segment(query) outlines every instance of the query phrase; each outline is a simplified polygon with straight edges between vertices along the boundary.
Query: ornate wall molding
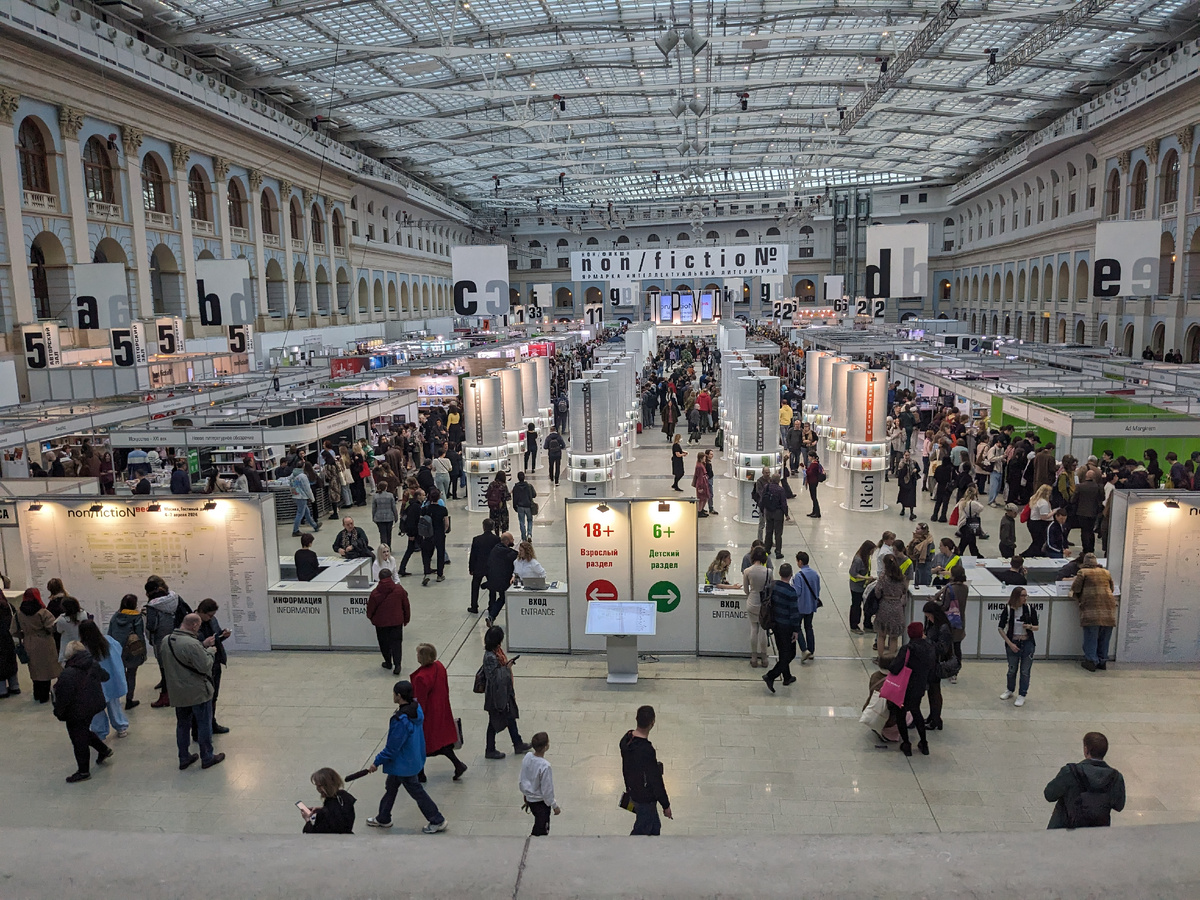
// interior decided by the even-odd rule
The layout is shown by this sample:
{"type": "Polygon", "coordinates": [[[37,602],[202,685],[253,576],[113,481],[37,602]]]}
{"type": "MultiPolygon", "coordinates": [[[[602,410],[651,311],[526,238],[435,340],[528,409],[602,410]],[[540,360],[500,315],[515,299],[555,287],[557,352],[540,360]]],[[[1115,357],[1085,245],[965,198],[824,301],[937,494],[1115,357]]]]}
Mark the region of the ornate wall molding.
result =
{"type": "Polygon", "coordinates": [[[139,152],[144,139],[144,132],[141,128],[131,125],[121,125],[121,136],[125,154],[127,155],[136,154],[139,152]]]}
{"type": "Polygon", "coordinates": [[[19,95],[3,87],[0,87],[0,121],[4,124],[12,124],[20,99],[19,95]]]}
{"type": "Polygon", "coordinates": [[[76,139],[83,126],[83,112],[67,105],[58,106],[58,118],[60,129],[64,138],[69,139],[76,139]]]}
{"type": "Polygon", "coordinates": [[[182,170],[186,167],[191,154],[191,149],[185,145],[176,142],[171,144],[171,154],[173,164],[176,170],[182,170]]]}

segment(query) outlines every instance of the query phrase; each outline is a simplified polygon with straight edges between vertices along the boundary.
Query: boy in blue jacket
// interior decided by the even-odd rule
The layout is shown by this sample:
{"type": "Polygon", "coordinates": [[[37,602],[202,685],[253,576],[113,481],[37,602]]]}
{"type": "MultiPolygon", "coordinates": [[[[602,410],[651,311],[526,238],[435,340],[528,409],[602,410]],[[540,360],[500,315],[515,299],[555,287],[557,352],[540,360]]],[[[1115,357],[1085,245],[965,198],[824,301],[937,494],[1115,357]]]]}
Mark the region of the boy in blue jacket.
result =
{"type": "Polygon", "coordinates": [[[394,700],[398,708],[391,718],[385,746],[367,771],[374,772],[382,767],[387,776],[385,792],[381,799],[377,815],[366,820],[369,827],[392,828],[391,814],[398,790],[401,784],[415,801],[428,823],[422,830],[427,835],[446,830],[446,820],[420,783],[418,777],[425,765],[426,751],[423,728],[424,714],[419,704],[415,701],[411,682],[404,680],[394,684],[394,700]]]}

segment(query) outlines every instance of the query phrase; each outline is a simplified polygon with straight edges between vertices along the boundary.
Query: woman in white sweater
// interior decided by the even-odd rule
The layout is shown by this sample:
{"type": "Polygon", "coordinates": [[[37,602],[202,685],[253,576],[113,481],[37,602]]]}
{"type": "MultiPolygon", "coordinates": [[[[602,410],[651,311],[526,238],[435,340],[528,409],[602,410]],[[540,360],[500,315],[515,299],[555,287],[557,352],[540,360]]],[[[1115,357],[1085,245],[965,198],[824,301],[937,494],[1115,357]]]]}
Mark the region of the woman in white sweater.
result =
{"type": "Polygon", "coordinates": [[[518,555],[513,565],[514,575],[523,581],[528,578],[546,578],[546,571],[542,565],[536,558],[533,545],[530,541],[524,540],[518,546],[518,555]]]}

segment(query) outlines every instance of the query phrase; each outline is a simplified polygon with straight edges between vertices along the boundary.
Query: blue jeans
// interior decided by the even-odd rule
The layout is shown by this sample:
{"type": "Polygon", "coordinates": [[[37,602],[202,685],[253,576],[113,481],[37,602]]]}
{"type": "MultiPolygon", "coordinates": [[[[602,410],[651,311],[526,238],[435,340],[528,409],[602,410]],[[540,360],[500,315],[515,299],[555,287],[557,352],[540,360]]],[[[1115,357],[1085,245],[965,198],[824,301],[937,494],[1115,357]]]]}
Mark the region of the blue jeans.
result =
{"type": "Polygon", "coordinates": [[[301,498],[295,498],[296,508],[296,513],[293,525],[293,532],[299,531],[301,525],[306,518],[310,524],[316,531],[320,527],[313,516],[309,506],[309,500],[301,498]]]}
{"type": "Polygon", "coordinates": [[[801,625],[797,630],[797,635],[798,647],[801,652],[815,653],[815,639],[813,629],[813,614],[800,614],[801,625]]]}
{"type": "Polygon", "coordinates": [[[124,698],[122,697],[107,702],[106,710],[99,712],[93,719],[89,727],[102,740],[108,738],[110,727],[121,733],[129,728],[129,722],[122,707],[124,698]]]}
{"type": "Polygon", "coordinates": [[[1035,642],[1032,638],[1028,638],[1023,641],[1016,642],[1020,650],[1016,653],[1006,645],[1006,653],[1008,665],[1007,676],[1007,691],[1017,690],[1017,674],[1019,669],[1020,677],[1018,694],[1023,697],[1027,695],[1029,687],[1031,669],[1035,651],[1035,642]]]}
{"type": "Polygon", "coordinates": [[[177,720],[176,727],[176,734],[179,759],[182,764],[190,759],[191,733],[193,717],[196,721],[200,756],[203,763],[213,758],[212,731],[212,704],[210,700],[193,706],[175,708],[177,720]]]}
{"type": "Polygon", "coordinates": [[[658,811],[657,802],[645,803],[634,802],[635,821],[631,835],[657,836],[661,834],[661,821],[658,811]]]}
{"type": "Polygon", "coordinates": [[[1083,626],[1083,653],[1088,660],[1097,664],[1106,663],[1109,655],[1109,645],[1113,628],[1109,626],[1083,626]]]}
{"type": "Polygon", "coordinates": [[[707,479],[708,485],[708,495],[707,508],[710,513],[714,512],[713,497],[713,479],[707,479]]]}
{"type": "Polygon", "coordinates": [[[410,796],[415,800],[423,816],[432,824],[439,824],[444,821],[444,817],[419,781],[418,774],[404,776],[388,775],[385,784],[385,792],[380,801],[378,813],[376,819],[380,824],[386,824],[391,822],[393,806],[400,786],[402,785],[410,796]]]}
{"type": "Polygon", "coordinates": [[[989,487],[988,500],[989,504],[995,501],[1000,491],[1003,481],[1003,472],[999,469],[994,469],[989,476],[989,487]]]}
{"type": "Polygon", "coordinates": [[[517,515],[522,540],[527,540],[531,538],[532,534],[532,524],[533,516],[531,507],[519,507],[514,507],[517,515]]]}

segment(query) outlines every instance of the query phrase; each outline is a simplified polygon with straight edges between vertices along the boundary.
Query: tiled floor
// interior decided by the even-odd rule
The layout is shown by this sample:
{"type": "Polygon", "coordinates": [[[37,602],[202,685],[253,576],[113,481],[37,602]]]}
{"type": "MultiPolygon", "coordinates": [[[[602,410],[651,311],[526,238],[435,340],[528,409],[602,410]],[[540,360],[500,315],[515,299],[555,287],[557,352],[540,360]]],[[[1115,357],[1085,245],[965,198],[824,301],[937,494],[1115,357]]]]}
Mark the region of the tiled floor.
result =
{"type": "MultiPolygon", "coordinates": [[[[1200,821],[1200,702],[1193,671],[1112,666],[1107,673],[1089,674],[1072,662],[1036,663],[1029,703],[1021,710],[997,699],[1004,686],[1003,662],[968,662],[956,686],[946,685],[945,731],[931,734],[932,754],[907,760],[893,747],[879,750],[857,717],[865,698],[871,640],[848,633],[846,569],[860,541],[902,523],[892,510],[872,515],[845,512],[825,488],[823,520],[808,520],[806,500],[786,528],[788,550],[808,549],[823,578],[825,605],[816,618],[818,659],[800,670],[798,683],[771,696],[745,660],[665,658],[642,667],[638,686],[608,686],[603,657],[524,656],[516,670],[523,736],[547,730],[562,815],[552,822],[553,834],[620,834],[631,826],[631,816],[615,807],[622,786],[617,739],[631,726],[636,705],[651,702],[659,713],[653,740],[663,761],[676,819],[663,825],[665,834],[809,833],[1042,829],[1051,812],[1040,791],[1063,763],[1079,759],[1082,733],[1102,729],[1111,741],[1110,761],[1125,773],[1130,802],[1115,824],[1200,821]]],[[[74,763],[63,726],[25,694],[0,703],[0,808],[4,824],[207,833],[290,833],[300,830],[295,800],[314,801],[308,774],[326,764],[346,774],[367,764],[386,733],[392,679],[372,653],[277,652],[233,657],[223,683],[220,718],[233,732],[216,740],[228,759],[212,771],[177,771],[171,711],[150,709],[153,665],[144,670],[129,737],[111,740],[117,755],[82,785],[65,785],[74,763]]],[[[444,759],[432,760],[428,788],[458,834],[527,834],[531,821],[520,809],[518,758],[487,762],[483,757],[484,713],[470,686],[481,655],[482,622],[467,614],[466,545],[483,517],[458,510],[447,582],[424,587],[408,578],[414,620],[406,632],[405,668],[415,666],[415,643],[432,641],[449,667],[455,713],[463,718],[469,772],[456,784],[444,759]]],[[[535,479],[543,512],[534,529],[539,555],[552,577],[565,577],[561,495],[545,479],[545,460],[535,479]]],[[[652,497],[665,491],[669,460],[661,432],[649,431],[622,491],[652,497]]],[[[723,546],[744,553],[755,531],[725,515],[699,522],[701,567],[723,546]]],[[[374,774],[350,786],[359,801],[359,832],[382,792],[382,777],[374,774]]],[[[424,822],[403,793],[397,803],[396,832],[414,832],[424,822]]],[[[718,510],[734,512],[729,482],[718,478],[718,510]]],[[[298,545],[285,527],[280,533],[285,553],[298,545]]],[[[919,510],[926,517],[932,504],[923,497],[919,510]]]]}

